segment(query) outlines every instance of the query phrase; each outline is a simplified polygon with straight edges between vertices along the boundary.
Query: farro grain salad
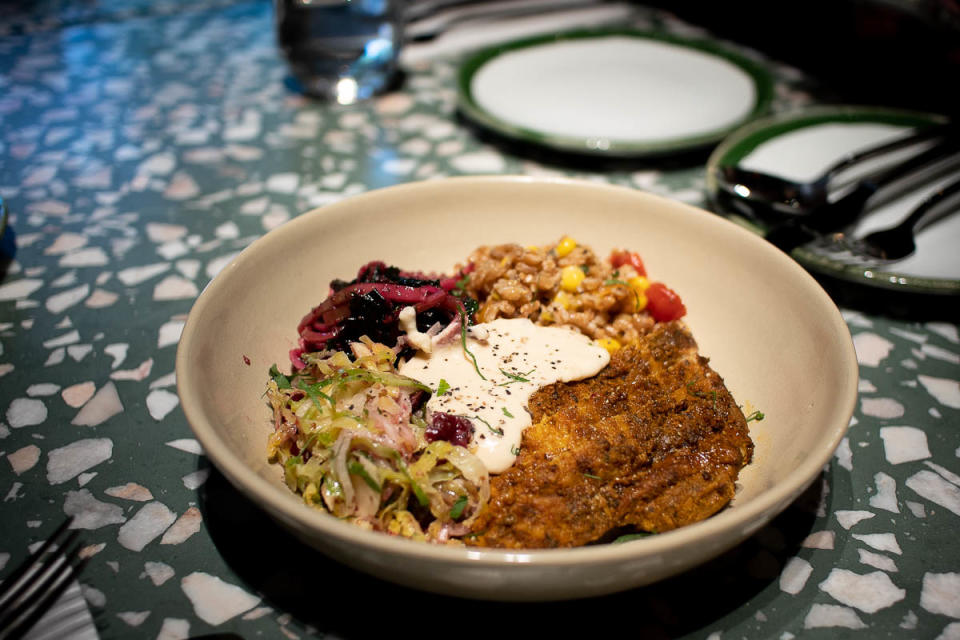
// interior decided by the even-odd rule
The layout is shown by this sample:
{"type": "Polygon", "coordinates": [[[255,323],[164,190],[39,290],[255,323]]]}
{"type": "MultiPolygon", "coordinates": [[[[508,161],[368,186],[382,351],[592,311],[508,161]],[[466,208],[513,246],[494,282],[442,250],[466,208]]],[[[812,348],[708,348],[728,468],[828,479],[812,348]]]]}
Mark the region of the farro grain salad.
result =
{"type": "Polygon", "coordinates": [[[447,276],[410,272],[375,261],[362,266],[354,280],[330,282],[330,295],[301,320],[298,345],[290,354],[290,374],[273,365],[265,394],[273,410],[273,431],[268,440],[268,458],[283,467],[285,482],[307,504],[368,529],[435,543],[511,548],[570,547],[665,531],[708,517],[730,502],[739,470],[750,461],[752,450],[746,419],[717,374],[710,369],[682,321],[686,310],[678,293],[649,276],[638,253],[617,249],[604,259],[568,236],[546,246],[504,245],[479,247],[447,276]]]}

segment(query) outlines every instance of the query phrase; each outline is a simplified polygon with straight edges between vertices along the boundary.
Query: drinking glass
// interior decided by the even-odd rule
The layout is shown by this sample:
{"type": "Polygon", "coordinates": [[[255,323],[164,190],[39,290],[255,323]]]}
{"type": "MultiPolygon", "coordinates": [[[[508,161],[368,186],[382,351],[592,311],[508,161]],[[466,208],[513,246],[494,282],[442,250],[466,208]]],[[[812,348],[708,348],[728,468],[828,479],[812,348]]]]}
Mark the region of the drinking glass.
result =
{"type": "Polygon", "coordinates": [[[397,61],[403,38],[402,0],[274,0],[277,41],[301,90],[308,95],[344,104],[348,104],[367,99],[389,88],[397,76],[397,61]]]}

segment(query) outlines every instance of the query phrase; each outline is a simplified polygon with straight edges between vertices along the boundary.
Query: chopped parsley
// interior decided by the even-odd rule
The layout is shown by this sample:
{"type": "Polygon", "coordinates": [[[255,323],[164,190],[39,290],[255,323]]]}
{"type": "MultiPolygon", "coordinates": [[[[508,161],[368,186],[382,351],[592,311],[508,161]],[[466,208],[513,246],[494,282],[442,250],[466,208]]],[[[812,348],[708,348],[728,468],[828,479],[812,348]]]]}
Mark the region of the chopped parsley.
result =
{"type": "Polygon", "coordinates": [[[269,374],[276,384],[279,389],[287,389],[292,387],[292,386],[288,377],[280,372],[276,364],[273,364],[269,370],[269,374]]]}
{"type": "Polygon", "coordinates": [[[478,420],[484,424],[491,432],[500,436],[504,436],[504,432],[502,428],[495,428],[488,422],[479,416],[473,416],[473,418],[478,420]]]}
{"type": "Polygon", "coordinates": [[[760,410],[756,410],[744,418],[748,423],[754,420],[758,421],[762,421],[765,417],[765,416],[760,410]]]}
{"type": "Polygon", "coordinates": [[[461,324],[460,328],[462,349],[467,356],[471,359],[477,374],[483,380],[487,380],[481,372],[475,356],[470,350],[467,345],[467,326],[468,318],[465,306],[457,309],[460,316],[461,324]]]}
{"type": "Polygon", "coordinates": [[[457,498],[449,513],[451,519],[456,520],[461,517],[468,502],[467,496],[462,495],[457,498]]]}
{"type": "Polygon", "coordinates": [[[321,383],[310,385],[301,379],[298,383],[297,388],[307,393],[318,410],[322,411],[323,407],[321,402],[321,398],[329,403],[330,407],[335,410],[336,406],[334,399],[330,396],[320,390],[321,383]]]}
{"type": "Polygon", "coordinates": [[[530,371],[519,374],[514,374],[500,368],[500,372],[508,378],[511,379],[507,382],[498,384],[498,386],[506,386],[515,382],[531,382],[527,377],[524,377],[529,375],[535,371],[535,368],[530,370],[530,371]]]}
{"type": "Polygon", "coordinates": [[[509,418],[514,418],[513,414],[511,414],[507,408],[503,406],[502,411],[505,416],[509,418]]]}
{"type": "Polygon", "coordinates": [[[617,278],[614,278],[603,281],[603,285],[621,285],[629,287],[629,283],[623,280],[617,278]]]}
{"type": "Polygon", "coordinates": [[[441,378],[438,383],[436,393],[438,396],[443,395],[450,389],[450,385],[446,380],[441,378]]]}
{"type": "MultiPolygon", "coordinates": [[[[602,283],[605,285],[619,285],[626,286],[634,295],[637,308],[640,308],[641,306],[640,294],[627,282],[621,279],[617,278],[613,278],[607,280],[602,283]]],[[[619,275],[615,271],[614,276],[619,275]]]]}
{"type": "Polygon", "coordinates": [[[690,394],[701,399],[710,398],[712,399],[713,409],[717,410],[717,403],[718,395],[716,390],[711,390],[707,392],[698,391],[693,389],[693,385],[697,383],[699,379],[696,379],[687,383],[687,389],[690,394]]]}

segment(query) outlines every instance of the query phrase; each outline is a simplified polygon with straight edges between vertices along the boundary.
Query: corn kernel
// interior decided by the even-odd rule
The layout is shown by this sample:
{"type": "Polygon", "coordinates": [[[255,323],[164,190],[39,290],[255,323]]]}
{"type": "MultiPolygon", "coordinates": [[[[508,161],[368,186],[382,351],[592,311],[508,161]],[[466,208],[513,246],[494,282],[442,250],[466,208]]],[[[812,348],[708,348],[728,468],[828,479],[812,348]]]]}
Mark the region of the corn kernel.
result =
{"type": "Polygon", "coordinates": [[[580,267],[570,265],[565,267],[561,271],[561,288],[567,291],[574,291],[578,288],[580,284],[585,278],[585,274],[580,267]]]}
{"type": "Polygon", "coordinates": [[[577,244],[573,239],[566,235],[558,244],[555,249],[556,255],[561,258],[564,257],[570,253],[576,248],[577,244]]]}
{"type": "Polygon", "coordinates": [[[552,323],[554,320],[554,315],[549,309],[545,309],[540,312],[539,321],[547,323],[552,323]]]}
{"type": "Polygon", "coordinates": [[[635,290],[641,293],[645,292],[650,285],[649,281],[646,277],[640,276],[636,276],[628,279],[628,284],[635,290]]]}
{"type": "Polygon", "coordinates": [[[596,341],[598,345],[602,347],[612,354],[616,351],[621,348],[621,344],[616,339],[612,338],[601,338],[596,341]]]}
{"type": "Polygon", "coordinates": [[[633,307],[632,311],[635,313],[641,311],[646,307],[648,302],[647,298],[645,294],[633,288],[634,297],[633,295],[633,307]]]}
{"type": "Polygon", "coordinates": [[[565,309],[569,309],[572,305],[572,300],[570,296],[563,291],[559,291],[554,298],[553,303],[565,309]]]}

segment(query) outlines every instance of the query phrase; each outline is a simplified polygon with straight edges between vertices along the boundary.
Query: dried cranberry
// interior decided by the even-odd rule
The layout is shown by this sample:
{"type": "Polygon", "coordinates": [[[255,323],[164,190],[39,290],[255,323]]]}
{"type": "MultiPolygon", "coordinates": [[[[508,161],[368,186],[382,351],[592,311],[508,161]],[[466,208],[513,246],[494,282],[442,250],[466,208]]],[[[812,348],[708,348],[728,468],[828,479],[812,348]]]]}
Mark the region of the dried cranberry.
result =
{"type": "Polygon", "coordinates": [[[474,428],[471,422],[466,417],[440,412],[432,413],[431,424],[426,428],[425,436],[427,441],[445,440],[455,445],[466,447],[470,442],[474,428]]]}

